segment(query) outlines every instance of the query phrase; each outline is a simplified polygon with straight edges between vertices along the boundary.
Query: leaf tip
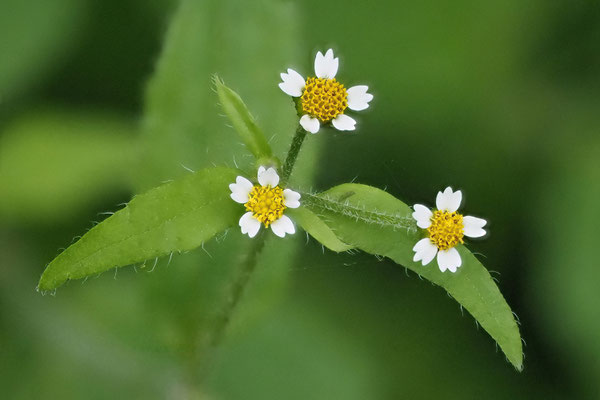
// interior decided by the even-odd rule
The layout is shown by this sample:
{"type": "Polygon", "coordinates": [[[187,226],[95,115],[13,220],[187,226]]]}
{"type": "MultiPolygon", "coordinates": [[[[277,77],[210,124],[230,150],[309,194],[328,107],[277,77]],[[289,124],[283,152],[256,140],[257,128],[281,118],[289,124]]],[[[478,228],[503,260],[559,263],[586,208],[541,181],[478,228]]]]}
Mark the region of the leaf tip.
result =
{"type": "Polygon", "coordinates": [[[211,77],[212,84],[213,84],[216,90],[224,86],[224,82],[217,73],[214,73],[211,77]]]}
{"type": "Polygon", "coordinates": [[[524,358],[522,354],[518,359],[519,360],[511,360],[509,359],[510,362],[513,366],[519,373],[523,372],[524,367],[523,358],[524,358]]]}
{"type": "Polygon", "coordinates": [[[52,285],[47,278],[45,272],[41,277],[36,287],[36,291],[41,294],[44,295],[49,291],[54,289],[57,287],[53,285],[52,285]]]}
{"type": "Polygon", "coordinates": [[[56,274],[53,267],[53,261],[47,266],[42,274],[36,287],[37,292],[43,295],[51,291],[54,293],[59,286],[60,286],[70,278],[61,276],[56,274]]]}

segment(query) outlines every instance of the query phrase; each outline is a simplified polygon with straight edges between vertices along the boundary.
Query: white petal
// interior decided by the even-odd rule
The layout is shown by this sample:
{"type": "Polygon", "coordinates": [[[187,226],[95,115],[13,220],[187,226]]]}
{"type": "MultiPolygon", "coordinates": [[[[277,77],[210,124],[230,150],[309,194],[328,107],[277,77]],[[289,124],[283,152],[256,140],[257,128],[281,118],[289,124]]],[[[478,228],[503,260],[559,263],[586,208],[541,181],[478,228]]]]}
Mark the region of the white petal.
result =
{"type": "Polygon", "coordinates": [[[239,221],[239,225],[241,229],[242,234],[248,234],[249,237],[252,238],[257,234],[260,228],[261,224],[257,219],[252,216],[252,212],[247,212],[241,217],[239,221]]]}
{"type": "Polygon", "coordinates": [[[314,64],[315,74],[318,78],[324,78],[326,73],[326,64],[324,55],[319,50],[316,55],[314,64]]]}
{"type": "Polygon", "coordinates": [[[361,85],[358,86],[353,86],[347,90],[348,97],[347,98],[348,104],[348,108],[355,111],[360,111],[369,108],[369,102],[373,99],[373,95],[367,93],[368,87],[369,86],[361,85]]]}
{"type": "Polygon", "coordinates": [[[253,184],[247,179],[241,176],[238,176],[235,183],[230,184],[229,186],[231,193],[230,197],[235,201],[243,204],[247,202],[249,198],[249,194],[253,188],[253,184]]]}
{"type": "Polygon", "coordinates": [[[333,126],[340,131],[350,131],[355,130],[355,127],[356,121],[352,118],[344,114],[340,114],[335,118],[332,121],[333,126]]]}
{"type": "Polygon", "coordinates": [[[271,167],[265,170],[264,167],[261,166],[258,171],[258,180],[261,186],[269,186],[274,187],[278,185],[279,181],[279,177],[275,169],[271,167]]]}
{"type": "Polygon", "coordinates": [[[333,50],[329,48],[325,55],[325,57],[328,61],[327,60],[328,63],[327,78],[331,79],[335,78],[336,75],[338,70],[339,64],[339,58],[334,58],[333,50]]]}
{"type": "Polygon", "coordinates": [[[436,206],[438,210],[446,210],[452,212],[456,211],[459,207],[462,200],[462,193],[460,190],[453,192],[451,187],[447,187],[443,192],[438,192],[436,199],[436,206]]]}
{"type": "Polygon", "coordinates": [[[417,226],[423,229],[428,229],[431,224],[431,218],[433,215],[432,211],[427,207],[423,205],[419,204],[415,204],[413,207],[415,211],[413,212],[412,216],[417,222],[417,226]]]}
{"type": "Polygon", "coordinates": [[[285,234],[295,234],[295,228],[293,223],[289,217],[282,215],[281,217],[270,224],[270,226],[274,234],[280,237],[285,237],[285,234]]]}
{"type": "Polygon", "coordinates": [[[487,221],[483,219],[471,216],[463,217],[464,230],[464,234],[469,237],[474,238],[483,237],[487,232],[481,228],[486,225],[487,221]]]}
{"type": "Polygon", "coordinates": [[[307,131],[314,134],[318,132],[320,127],[320,124],[318,119],[305,114],[300,119],[300,125],[307,131]]]}
{"type": "Polygon", "coordinates": [[[281,90],[288,95],[292,97],[300,97],[302,94],[302,88],[304,87],[299,88],[289,83],[282,82],[278,84],[278,85],[281,90]]]}
{"type": "Polygon", "coordinates": [[[339,64],[339,59],[334,57],[332,49],[329,49],[324,56],[319,50],[316,56],[314,65],[315,69],[315,73],[318,78],[323,78],[332,79],[336,76],[339,64]]]}
{"type": "Polygon", "coordinates": [[[451,248],[447,250],[441,250],[438,252],[437,259],[438,265],[441,271],[443,272],[447,269],[452,272],[456,272],[457,268],[458,268],[462,265],[462,261],[460,255],[456,249],[457,248],[451,248]]]}
{"type": "Polygon", "coordinates": [[[305,85],[305,80],[299,73],[292,69],[288,69],[286,73],[280,73],[283,82],[280,83],[279,86],[285,93],[293,97],[301,97],[303,89],[305,85]]]}
{"type": "Polygon", "coordinates": [[[414,254],[413,261],[417,262],[421,259],[422,265],[426,265],[432,261],[438,251],[437,247],[433,244],[429,238],[424,238],[419,241],[413,248],[414,254]]]}
{"type": "Polygon", "coordinates": [[[290,189],[285,189],[283,192],[285,206],[289,208],[297,208],[301,205],[300,204],[299,200],[301,196],[298,192],[296,192],[290,189]]]}

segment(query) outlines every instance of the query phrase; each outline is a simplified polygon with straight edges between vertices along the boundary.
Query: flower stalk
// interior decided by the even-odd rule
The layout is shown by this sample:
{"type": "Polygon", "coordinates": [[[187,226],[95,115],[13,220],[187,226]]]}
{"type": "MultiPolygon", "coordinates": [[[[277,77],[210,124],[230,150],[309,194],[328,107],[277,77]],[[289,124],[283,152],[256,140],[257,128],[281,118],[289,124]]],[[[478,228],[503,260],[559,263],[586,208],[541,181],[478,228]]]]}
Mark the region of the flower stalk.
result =
{"type": "MultiPolygon", "coordinates": [[[[220,312],[207,336],[199,344],[199,351],[201,367],[201,376],[203,376],[212,357],[213,350],[221,344],[225,337],[227,329],[256,267],[260,255],[264,247],[266,235],[262,234],[257,237],[253,242],[247,254],[241,262],[238,270],[229,283],[224,303],[220,312]]],[[[301,126],[298,126],[286,157],[282,172],[281,181],[283,186],[290,176],[307,133],[301,126]]]]}
{"type": "Polygon", "coordinates": [[[253,242],[249,251],[240,264],[238,271],[230,282],[225,302],[221,311],[213,327],[212,333],[209,339],[208,345],[212,347],[218,346],[222,341],[233,314],[243,294],[252,274],[255,270],[258,258],[264,247],[265,241],[265,235],[261,235],[253,242]]]}
{"type": "Polygon", "coordinates": [[[281,181],[283,186],[287,183],[297,159],[299,153],[305,138],[307,135],[307,131],[300,125],[298,125],[285,160],[282,169],[281,181]]]}

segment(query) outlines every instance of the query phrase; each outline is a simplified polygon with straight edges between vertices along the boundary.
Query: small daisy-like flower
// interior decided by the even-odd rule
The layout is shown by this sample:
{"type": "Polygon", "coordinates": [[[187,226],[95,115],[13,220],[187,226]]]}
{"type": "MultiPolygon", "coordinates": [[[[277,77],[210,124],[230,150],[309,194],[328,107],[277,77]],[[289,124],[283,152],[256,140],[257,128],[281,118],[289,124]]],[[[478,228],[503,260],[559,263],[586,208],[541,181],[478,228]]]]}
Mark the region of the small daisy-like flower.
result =
{"type": "Polygon", "coordinates": [[[329,49],[324,56],[319,50],[316,56],[314,65],[316,77],[309,77],[305,80],[299,73],[292,69],[288,69],[286,73],[281,73],[282,82],[278,85],[282,91],[297,99],[297,107],[301,115],[300,124],[305,130],[314,134],[319,131],[321,124],[331,123],[338,131],[351,131],[355,129],[356,121],[344,113],[347,108],[356,111],[360,111],[369,107],[369,102],[373,99],[373,95],[367,93],[368,87],[364,85],[354,86],[347,89],[335,79],[340,59],[334,57],[333,50],[329,49]]]}
{"type": "Polygon", "coordinates": [[[295,228],[291,219],[283,214],[286,208],[296,208],[300,206],[300,194],[290,189],[282,189],[279,185],[279,177],[275,169],[261,166],[258,170],[257,177],[259,185],[255,185],[250,181],[242,176],[238,176],[235,183],[230,184],[231,198],[238,203],[244,204],[247,211],[239,220],[239,225],[243,234],[247,234],[251,238],[257,235],[262,223],[266,228],[270,227],[274,234],[280,237],[295,233],[295,228]]]}
{"type": "Polygon", "coordinates": [[[437,262],[441,271],[449,270],[454,273],[462,264],[462,259],[455,246],[464,243],[464,236],[474,238],[483,237],[487,233],[483,228],[488,221],[475,217],[462,215],[457,212],[462,200],[462,194],[460,190],[453,192],[450,186],[442,192],[438,192],[436,199],[437,210],[432,211],[424,205],[418,204],[413,206],[415,211],[412,215],[419,227],[426,230],[428,237],[417,242],[413,249],[415,253],[413,261],[421,261],[423,266],[429,264],[437,254],[437,262]]]}

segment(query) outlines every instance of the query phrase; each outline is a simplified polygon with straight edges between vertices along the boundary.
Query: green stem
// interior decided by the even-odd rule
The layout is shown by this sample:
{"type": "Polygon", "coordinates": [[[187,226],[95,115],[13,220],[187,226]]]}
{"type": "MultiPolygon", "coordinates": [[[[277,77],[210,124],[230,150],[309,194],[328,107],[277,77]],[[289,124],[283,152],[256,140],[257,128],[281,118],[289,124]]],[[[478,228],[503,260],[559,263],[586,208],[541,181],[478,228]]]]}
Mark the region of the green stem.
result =
{"type": "MultiPolygon", "coordinates": [[[[265,236],[262,234],[254,240],[253,245],[245,259],[242,263],[238,274],[231,282],[229,293],[222,311],[215,324],[211,333],[208,344],[213,347],[218,346],[223,339],[226,329],[247,284],[256,266],[257,259],[264,246],[265,236]]],[[[290,176],[296,161],[297,157],[307,133],[303,128],[299,125],[294,136],[283,166],[281,177],[282,186],[285,184],[290,176]]]]}
{"type": "Polygon", "coordinates": [[[362,207],[358,204],[353,204],[345,201],[356,193],[350,191],[340,197],[332,198],[322,194],[316,195],[309,193],[302,193],[303,205],[310,207],[327,211],[359,221],[370,224],[376,224],[383,227],[390,227],[396,229],[404,229],[412,232],[416,232],[416,226],[413,217],[409,214],[391,214],[374,210],[368,210],[362,207]]]}
{"type": "Polygon", "coordinates": [[[227,290],[228,295],[222,310],[214,325],[213,331],[208,344],[212,347],[218,346],[222,341],[233,314],[241,298],[253,272],[256,267],[258,257],[264,247],[265,241],[264,233],[256,238],[244,259],[241,263],[239,270],[230,283],[229,290],[227,290]]]}
{"type": "Polygon", "coordinates": [[[265,244],[265,239],[266,235],[262,232],[253,241],[248,251],[239,264],[239,268],[234,273],[225,292],[224,302],[221,309],[218,314],[214,319],[210,330],[201,336],[197,345],[196,356],[192,359],[196,361],[190,365],[192,378],[192,382],[199,380],[203,381],[206,377],[214,360],[215,355],[215,351],[225,338],[229,324],[242,297],[249,281],[256,267],[258,258],[265,244]]]}
{"type": "Polygon", "coordinates": [[[300,150],[307,133],[301,125],[298,125],[296,132],[292,140],[291,145],[282,168],[281,181],[281,185],[285,185],[287,182],[291,174],[300,150]]]}
{"type": "MultiPolygon", "coordinates": [[[[251,247],[242,261],[238,270],[230,282],[222,309],[215,321],[211,329],[201,342],[197,354],[203,358],[200,361],[201,368],[200,373],[202,379],[208,370],[213,355],[213,351],[223,340],[233,315],[243,295],[249,281],[256,267],[258,258],[264,247],[265,243],[265,232],[262,232],[259,236],[254,239],[251,247]]],[[[282,170],[280,186],[285,184],[290,176],[307,133],[301,126],[298,126],[287,155],[282,170]]]]}

